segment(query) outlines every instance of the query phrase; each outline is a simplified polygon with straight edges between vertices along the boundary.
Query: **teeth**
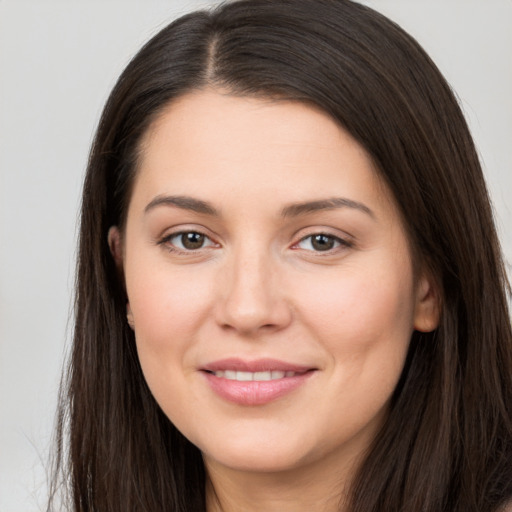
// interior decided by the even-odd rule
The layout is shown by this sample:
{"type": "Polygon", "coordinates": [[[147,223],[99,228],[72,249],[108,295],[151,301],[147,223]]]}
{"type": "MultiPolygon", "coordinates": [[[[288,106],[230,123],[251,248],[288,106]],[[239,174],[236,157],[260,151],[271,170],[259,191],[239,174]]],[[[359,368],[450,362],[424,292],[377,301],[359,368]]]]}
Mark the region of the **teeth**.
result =
{"type": "Polygon", "coordinates": [[[260,381],[267,381],[272,379],[272,375],[271,372],[267,371],[263,371],[261,372],[255,372],[253,375],[253,379],[251,380],[260,381]]]}
{"type": "Polygon", "coordinates": [[[220,378],[224,378],[229,380],[246,381],[267,381],[281,379],[287,377],[292,377],[296,375],[296,373],[292,371],[272,371],[250,372],[240,371],[227,370],[223,371],[218,371],[214,372],[215,376],[220,378]]]}

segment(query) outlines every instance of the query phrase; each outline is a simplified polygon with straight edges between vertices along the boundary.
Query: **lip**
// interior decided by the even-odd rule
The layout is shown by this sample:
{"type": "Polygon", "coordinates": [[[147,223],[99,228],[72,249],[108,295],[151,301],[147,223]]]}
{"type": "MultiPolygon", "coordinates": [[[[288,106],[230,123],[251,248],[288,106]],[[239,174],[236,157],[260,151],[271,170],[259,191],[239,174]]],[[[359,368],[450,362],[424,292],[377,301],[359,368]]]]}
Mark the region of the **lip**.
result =
{"type": "Polygon", "coordinates": [[[276,400],[290,393],[305,384],[317,369],[309,366],[295,364],[274,359],[263,359],[248,361],[236,358],[229,358],[210,363],[201,368],[201,371],[212,390],[223,399],[236,404],[246,406],[252,406],[263,405],[276,400]],[[293,372],[297,375],[266,381],[240,381],[227,379],[223,377],[218,377],[212,372],[225,371],[227,370],[249,372],[279,371],[284,372],[293,372]]]}
{"type": "Polygon", "coordinates": [[[239,358],[228,358],[208,363],[200,369],[210,372],[229,370],[253,372],[268,371],[292,371],[298,373],[302,373],[311,370],[316,369],[309,366],[295,364],[275,359],[268,358],[249,361],[243,360],[239,358]]]}

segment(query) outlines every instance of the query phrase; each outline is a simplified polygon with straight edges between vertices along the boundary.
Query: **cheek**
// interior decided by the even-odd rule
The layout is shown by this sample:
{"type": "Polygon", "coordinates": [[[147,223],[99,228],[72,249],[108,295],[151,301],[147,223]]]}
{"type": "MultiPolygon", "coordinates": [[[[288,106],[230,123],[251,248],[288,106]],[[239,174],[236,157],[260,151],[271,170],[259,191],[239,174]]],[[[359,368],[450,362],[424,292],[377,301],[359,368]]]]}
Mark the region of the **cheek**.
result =
{"type": "Polygon", "coordinates": [[[296,290],[296,296],[302,296],[303,323],[307,326],[309,334],[324,351],[329,361],[327,371],[331,388],[327,406],[332,419],[327,427],[332,436],[339,436],[340,425],[344,425],[347,432],[357,432],[367,425],[377,429],[387,405],[400,377],[406,357],[412,332],[413,312],[412,281],[409,277],[401,278],[399,272],[379,273],[355,268],[349,273],[345,271],[336,277],[323,280],[316,279],[302,285],[307,286],[308,292],[296,290]],[[337,403],[336,413],[332,409],[331,403],[337,403]]]}
{"type": "Polygon", "coordinates": [[[402,365],[413,329],[413,315],[414,311],[412,278],[405,268],[389,266],[373,269],[368,266],[345,268],[336,275],[329,274],[323,279],[318,277],[298,283],[294,295],[301,298],[301,304],[298,308],[303,312],[304,322],[312,333],[316,333],[319,343],[323,344],[333,359],[345,362],[349,361],[354,372],[360,371],[360,366],[370,364],[379,365],[379,358],[393,366],[402,365]]]}
{"type": "Polygon", "coordinates": [[[180,425],[190,415],[189,402],[194,402],[197,390],[187,385],[188,380],[196,371],[192,357],[197,345],[199,325],[208,314],[211,290],[205,283],[204,276],[177,271],[171,273],[166,265],[159,267],[154,265],[149,267],[151,271],[131,275],[131,280],[127,280],[127,290],[134,319],[136,344],[140,364],[146,381],[155,399],[173,422],[180,425]]]}
{"type": "Polygon", "coordinates": [[[149,267],[151,271],[131,273],[131,279],[127,279],[127,291],[134,320],[137,345],[141,362],[144,368],[154,358],[153,364],[160,365],[164,364],[171,365],[181,360],[187,347],[193,345],[198,327],[209,313],[211,301],[211,286],[200,272],[192,273],[174,269],[172,274],[166,265],[149,267]]]}

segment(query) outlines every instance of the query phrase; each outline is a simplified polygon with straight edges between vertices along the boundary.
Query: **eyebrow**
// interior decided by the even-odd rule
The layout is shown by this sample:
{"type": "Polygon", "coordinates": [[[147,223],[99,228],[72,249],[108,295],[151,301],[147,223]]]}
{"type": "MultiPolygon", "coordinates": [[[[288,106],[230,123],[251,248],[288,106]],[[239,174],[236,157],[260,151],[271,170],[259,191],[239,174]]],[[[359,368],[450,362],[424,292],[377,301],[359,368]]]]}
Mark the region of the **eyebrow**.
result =
{"type": "MultiPolygon", "coordinates": [[[[346,198],[341,198],[336,197],[326,199],[295,203],[288,205],[282,209],[281,214],[282,218],[291,217],[295,217],[324,210],[329,210],[341,208],[350,208],[358,210],[370,216],[370,217],[375,218],[373,211],[363,203],[346,198]]],[[[176,196],[158,195],[145,208],[145,213],[159,206],[171,206],[201,214],[213,216],[220,216],[218,210],[208,202],[188,196],[176,196]]]]}
{"type": "Polygon", "coordinates": [[[298,216],[323,210],[329,210],[341,208],[350,208],[358,210],[366,214],[375,219],[375,215],[371,209],[363,203],[346,198],[332,197],[334,198],[296,203],[286,206],[280,214],[284,217],[294,217],[298,216]]]}
{"type": "Polygon", "coordinates": [[[187,196],[171,196],[159,195],[154,198],[145,208],[144,212],[146,213],[159,206],[172,206],[202,214],[214,216],[219,216],[219,212],[208,202],[187,196]]]}

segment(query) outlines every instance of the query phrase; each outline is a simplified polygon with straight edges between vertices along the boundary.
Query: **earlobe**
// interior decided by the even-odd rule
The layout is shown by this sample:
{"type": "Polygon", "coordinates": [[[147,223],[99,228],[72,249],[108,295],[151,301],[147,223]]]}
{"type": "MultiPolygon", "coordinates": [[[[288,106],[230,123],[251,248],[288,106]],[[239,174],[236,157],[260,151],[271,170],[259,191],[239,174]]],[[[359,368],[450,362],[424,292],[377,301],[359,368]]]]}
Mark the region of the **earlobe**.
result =
{"type": "Polygon", "coordinates": [[[123,255],[121,235],[119,228],[116,226],[110,226],[108,233],[108,243],[110,250],[112,256],[118,269],[122,271],[123,263],[123,255]]]}
{"type": "Polygon", "coordinates": [[[126,308],[127,313],[126,314],[128,324],[133,331],[134,329],[134,323],[133,314],[129,303],[128,301],[126,308]]]}
{"type": "Polygon", "coordinates": [[[430,332],[434,330],[438,327],[440,316],[440,311],[441,307],[439,294],[432,278],[424,276],[418,282],[416,293],[416,299],[414,321],[414,329],[423,332],[430,332]]]}

